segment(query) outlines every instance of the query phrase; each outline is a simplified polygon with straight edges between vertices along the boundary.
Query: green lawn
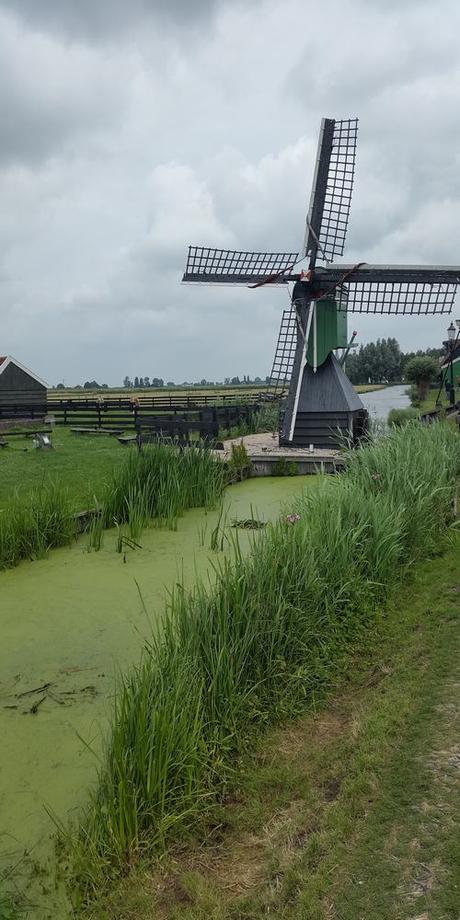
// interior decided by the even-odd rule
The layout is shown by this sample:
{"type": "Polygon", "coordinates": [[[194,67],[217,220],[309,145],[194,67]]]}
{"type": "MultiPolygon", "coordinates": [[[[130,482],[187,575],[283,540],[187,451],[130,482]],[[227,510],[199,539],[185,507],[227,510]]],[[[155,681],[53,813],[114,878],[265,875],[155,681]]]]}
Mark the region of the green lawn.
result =
{"type": "Polygon", "coordinates": [[[401,592],[370,638],[364,639],[350,663],[340,692],[317,712],[269,735],[244,764],[235,764],[235,792],[215,810],[212,821],[158,865],[143,866],[114,888],[109,897],[85,915],[96,920],[155,920],[261,920],[267,916],[290,920],[458,920],[460,897],[459,859],[460,791],[458,780],[460,757],[460,541],[458,537],[444,555],[416,566],[411,583],[401,592]]]}
{"type": "MultiPolygon", "coordinates": [[[[420,409],[423,412],[430,411],[436,408],[436,398],[438,397],[439,389],[430,389],[427,399],[422,402],[420,409]]],[[[446,396],[444,388],[443,388],[439,396],[439,403],[444,407],[449,405],[449,402],[446,396]]]]}
{"type": "Polygon", "coordinates": [[[4,506],[15,491],[28,491],[40,485],[46,478],[57,481],[68,489],[76,512],[94,504],[94,495],[99,496],[105,480],[114,465],[120,462],[131,447],[122,447],[115,438],[107,436],[76,436],[67,428],[55,428],[52,433],[53,450],[35,450],[31,438],[12,437],[4,436],[10,446],[0,450],[0,508],[4,506]]]}

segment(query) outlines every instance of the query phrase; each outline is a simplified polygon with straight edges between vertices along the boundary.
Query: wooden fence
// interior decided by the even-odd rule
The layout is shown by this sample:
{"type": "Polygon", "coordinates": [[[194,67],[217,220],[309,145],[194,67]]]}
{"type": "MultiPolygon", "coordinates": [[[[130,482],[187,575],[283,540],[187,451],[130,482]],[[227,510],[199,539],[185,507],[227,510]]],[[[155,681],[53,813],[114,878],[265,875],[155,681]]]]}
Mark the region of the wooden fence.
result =
{"type": "Polygon", "coordinates": [[[156,433],[166,436],[188,440],[193,432],[197,432],[199,437],[208,440],[217,437],[219,430],[229,430],[249,420],[253,413],[260,409],[261,403],[255,400],[249,400],[238,404],[229,399],[219,398],[220,404],[197,405],[189,396],[183,403],[159,402],[157,397],[137,403],[128,399],[84,400],[56,400],[41,407],[0,406],[0,422],[19,425],[23,420],[42,422],[46,413],[54,417],[56,424],[81,429],[103,429],[122,432],[131,430],[144,439],[156,433]]]}
{"type": "Polygon", "coordinates": [[[136,420],[136,432],[138,444],[150,442],[161,438],[176,441],[180,443],[189,443],[197,438],[202,442],[217,441],[221,430],[229,431],[243,423],[250,423],[253,413],[260,407],[255,404],[218,407],[203,407],[199,411],[177,412],[168,414],[146,415],[139,413],[136,420]]]}

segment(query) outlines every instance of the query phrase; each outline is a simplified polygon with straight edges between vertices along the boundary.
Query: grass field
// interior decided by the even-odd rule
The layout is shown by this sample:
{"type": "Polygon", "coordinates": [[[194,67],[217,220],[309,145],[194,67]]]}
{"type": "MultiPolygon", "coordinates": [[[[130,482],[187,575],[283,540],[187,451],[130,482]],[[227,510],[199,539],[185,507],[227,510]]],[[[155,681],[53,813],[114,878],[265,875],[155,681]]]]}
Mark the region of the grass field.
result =
{"type": "Polygon", "coordinates": [[[460,851],[459,847],[460,797],[458,774],[460,735],[460,626],[459,605],[460,537],[455,538],[443,555],[415,566],[409,583],[349,660],[340,688],[327,704],[265,737],[246,760],[235,764],[235,793],[225,798],[213,815],[213,821],[186,838],[161,864],[142,864],[85,915],[92,920],[231,920],[261,920],[269,915],[284,920],[413,920],[458,920],[460,851]]]}
{"type": "MultiPolygon", "coordinates": [[[[439,391],[438,389],[433,389],[429,391],[427,399],[422,402],[420,407],[420,411],[423,412],[430,411],[436,408],[436,399],[438,395],[439,391]]],[[[447,407],[450,404],[446,396],[444,388],[439,396],[439,402],[443,407],[447,407]]]]}
{"type": "Polygon", "coordinates": [[[68,491],[70,500],[76,512],[94,506],[94,496],[100,497],[104,486],[112,471],[126,455],[127,448],[122,447],[115,438],[104,436],[87,436],[79,437],[72,434],[69,428],[55,428],[52,433],[53,450],[34,450],[31,439],[17,437],[11,438],[9,447],[0,451],[0,508],[5,506],[16,490],[19,494],[38,487],[46,480],[52,480],[64,486],[68,491]]]}

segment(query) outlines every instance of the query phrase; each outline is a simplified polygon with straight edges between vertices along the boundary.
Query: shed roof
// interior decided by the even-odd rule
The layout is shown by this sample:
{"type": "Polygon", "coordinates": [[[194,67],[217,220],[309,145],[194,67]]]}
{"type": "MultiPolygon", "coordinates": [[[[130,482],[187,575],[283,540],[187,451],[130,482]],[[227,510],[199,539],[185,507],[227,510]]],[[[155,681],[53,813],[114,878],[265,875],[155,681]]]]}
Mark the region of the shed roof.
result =
{"type": "Polygon", "coordinates": [[[7,367],[11,364],[15,365],[32,378],[37,382],[42,385],[46,388],[48,388],[48,384],[41,378],[19,362],[18,360],[9,355],[7,356],[0,356],[0,376],[5,371],[7,367]]]}

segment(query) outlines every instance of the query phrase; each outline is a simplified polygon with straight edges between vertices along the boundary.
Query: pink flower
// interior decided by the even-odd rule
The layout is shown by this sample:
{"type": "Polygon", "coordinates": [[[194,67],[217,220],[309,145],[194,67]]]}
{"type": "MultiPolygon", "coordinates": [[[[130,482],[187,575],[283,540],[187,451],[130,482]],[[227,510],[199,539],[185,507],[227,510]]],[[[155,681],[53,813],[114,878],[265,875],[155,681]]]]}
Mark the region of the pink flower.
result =
{"type": "Polygon", "coordinates": [[[300,515],[296,513],[291,513],[293,514],[288,515],[286,519],[287,523],[293,524],[297,521],[300,520],[300,515]]]}

